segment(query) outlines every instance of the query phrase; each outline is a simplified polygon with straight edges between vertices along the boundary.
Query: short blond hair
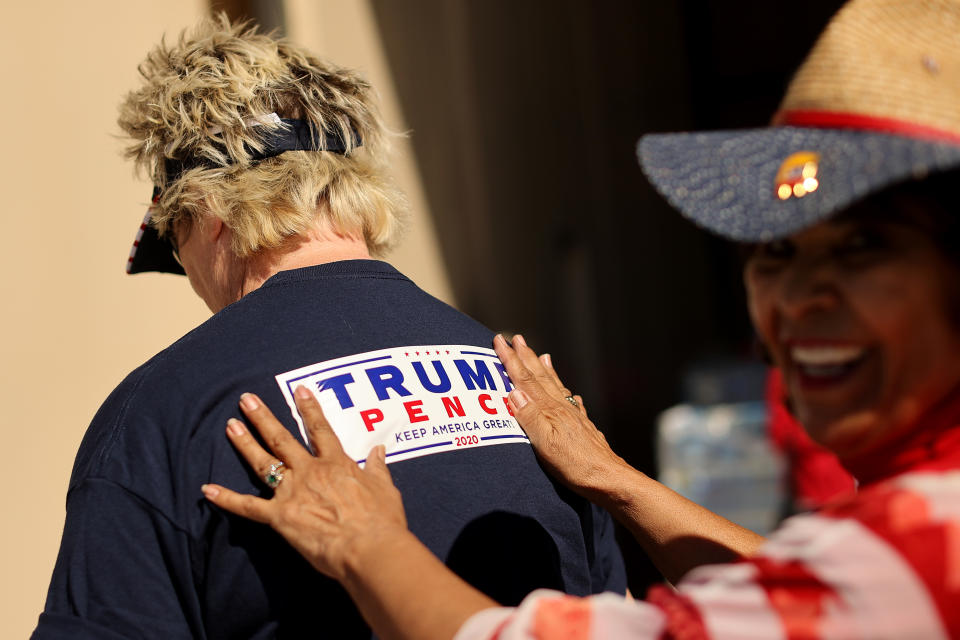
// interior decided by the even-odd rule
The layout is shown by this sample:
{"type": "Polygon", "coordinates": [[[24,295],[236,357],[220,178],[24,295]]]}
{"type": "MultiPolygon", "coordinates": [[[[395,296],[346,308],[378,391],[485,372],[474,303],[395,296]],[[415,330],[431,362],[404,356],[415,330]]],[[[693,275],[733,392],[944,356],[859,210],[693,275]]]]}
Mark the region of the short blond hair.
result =
{"type": "Polygon", "coordinates": [[[129,93],[121,104],[118,124],[132,142],[125,154],[135,161],[138,171],[149,173],[161,193],[151,219],[162,237],[176,222],[197,220],[206,211],[218,216],[233,232],[235,253],[242,257],[264,248],[276,248],[288,237],[306,232],[324,214],[339,233],[361,232],[372,254],[380,255],[396,243],[406,217],[406,200],[386,173],[389,135],[376,106],[373,88],[358,74],[323,61],[288,40],[262,34],[250,23],[232,24],[223,13],[183,32],[174,46],[163,40],[138,67],[143,80],[141,87],[129,93]],[[315,129],[340,138],[346,152],[290,151],[259,161],[251,153],[264,149],[264,134],[278,126],[262,117],[271,114],[308,121],[315,129]],[[179,175],[167,175],[166,160],[201,163],[179,175]]]}

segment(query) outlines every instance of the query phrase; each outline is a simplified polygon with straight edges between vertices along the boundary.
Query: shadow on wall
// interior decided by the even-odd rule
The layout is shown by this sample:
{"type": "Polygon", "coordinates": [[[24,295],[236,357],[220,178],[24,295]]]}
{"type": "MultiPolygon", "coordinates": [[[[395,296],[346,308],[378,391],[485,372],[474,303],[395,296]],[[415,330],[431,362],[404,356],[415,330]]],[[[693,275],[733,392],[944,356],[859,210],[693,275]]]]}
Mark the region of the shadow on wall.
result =
{"type": "Polygon", "coordinates": [[[225,12],[233,21],[244,20],[253,20],[261,27],[262,32],[270,32],[275,30],[281,33],[285,33],[286,17],[284,7],[284,3],[273,0],[209,0],[210,8],[212,13],[225,12]]]}

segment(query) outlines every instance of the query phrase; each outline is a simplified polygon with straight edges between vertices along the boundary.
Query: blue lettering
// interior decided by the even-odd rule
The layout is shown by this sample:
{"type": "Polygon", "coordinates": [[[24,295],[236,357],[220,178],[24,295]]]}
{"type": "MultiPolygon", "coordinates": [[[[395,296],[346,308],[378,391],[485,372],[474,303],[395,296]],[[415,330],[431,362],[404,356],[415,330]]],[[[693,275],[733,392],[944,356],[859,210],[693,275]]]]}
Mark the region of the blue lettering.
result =
{"type": "Polygon", "coordinates": [[[433,435],[448,434],[452,434],[467,431],[480,430],[480,425],[475,421],[470,421],[463,423],[450,423],[443,425],[435,425],[433,428],[433,435]]]}
{"type": "Polygon", "coordinates": [[[494,367],[500,376],[504,384],[505,390],[507,393],[511,390],[513,386],[506,372],[503,364],[498,360],[493,362],[494,367]]]}
{"type": "Polygon", "coordinates": [[[390,365],[372,368],[365,371],[372,385],[379,400],[385,400],[389,399],[388,389],[392,389],[400,396],[408,396],[413,394],[402,386],[403,376],[400,370],[397,367],[390,365]]]}
{"type": "Polygon", "coordinates": [[[435,384],[430,381],[422,363],[417,361],[412,363],[414,369],[420,381],[425,389],[434,393],[444,393],[449,391],[452,387],[450,380],[442,366],[441,361],[435,360],[432,363],[439,378],[439,382],[435,384]]]}
{"type": "Polygon", "coordinates": [[[489,370],[483,361],[478,359],[474,361],[476,368],[475,372],[466,361],[458,358],[454,362],[461,375],[464,382],[468,389],[473,390],[478,388],[495,390],[494,380],[489,370]]]}
{"type": "Polygon", "coordinates": [[[407,441],[424,438],[427,432],[425,428],[408,430],[395,434],[395,439],[397,443],[402,443],[403,441],[407,441]]]}
{"type": "Polygon", "coordinates": [[[342,409],[352,408],[354,404],[349,394],[346,389],[346,385],[355,382],[352,374],[348,373],[321,380],[316,383],[319,392],[329,389],[333,391],[342,409]]]}

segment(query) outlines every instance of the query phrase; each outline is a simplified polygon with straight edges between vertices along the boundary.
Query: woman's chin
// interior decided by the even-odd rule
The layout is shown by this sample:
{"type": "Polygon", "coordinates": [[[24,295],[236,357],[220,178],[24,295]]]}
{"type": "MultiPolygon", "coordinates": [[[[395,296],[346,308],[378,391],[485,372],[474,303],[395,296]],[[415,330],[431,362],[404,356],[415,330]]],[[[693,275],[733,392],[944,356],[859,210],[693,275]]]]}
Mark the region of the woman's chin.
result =
{"type": "Polygon", "coordinates": [[[812,440],[836,454],[841,459],[863,453],[870,449],[887,429],[884,421],[880,419],[877,412],[868,410],[845,413],[840,415],[826,415],[822,412],[797,407],[797,417],[812,440]]]}

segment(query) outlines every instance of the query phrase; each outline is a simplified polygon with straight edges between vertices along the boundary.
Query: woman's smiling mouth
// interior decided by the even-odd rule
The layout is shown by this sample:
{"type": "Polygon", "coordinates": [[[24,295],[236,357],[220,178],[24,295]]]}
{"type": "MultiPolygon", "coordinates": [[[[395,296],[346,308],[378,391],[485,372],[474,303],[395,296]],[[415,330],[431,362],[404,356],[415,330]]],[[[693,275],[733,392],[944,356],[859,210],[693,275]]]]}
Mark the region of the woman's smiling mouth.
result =
{"type": "Polygon", "coordinates": [[[794,344],[788,348],[789,359],[798,376],[798,381],[802,387],[822,388],[842,381],[862,363],[868,350],[860,345],[818,344],[794,344]]]}

